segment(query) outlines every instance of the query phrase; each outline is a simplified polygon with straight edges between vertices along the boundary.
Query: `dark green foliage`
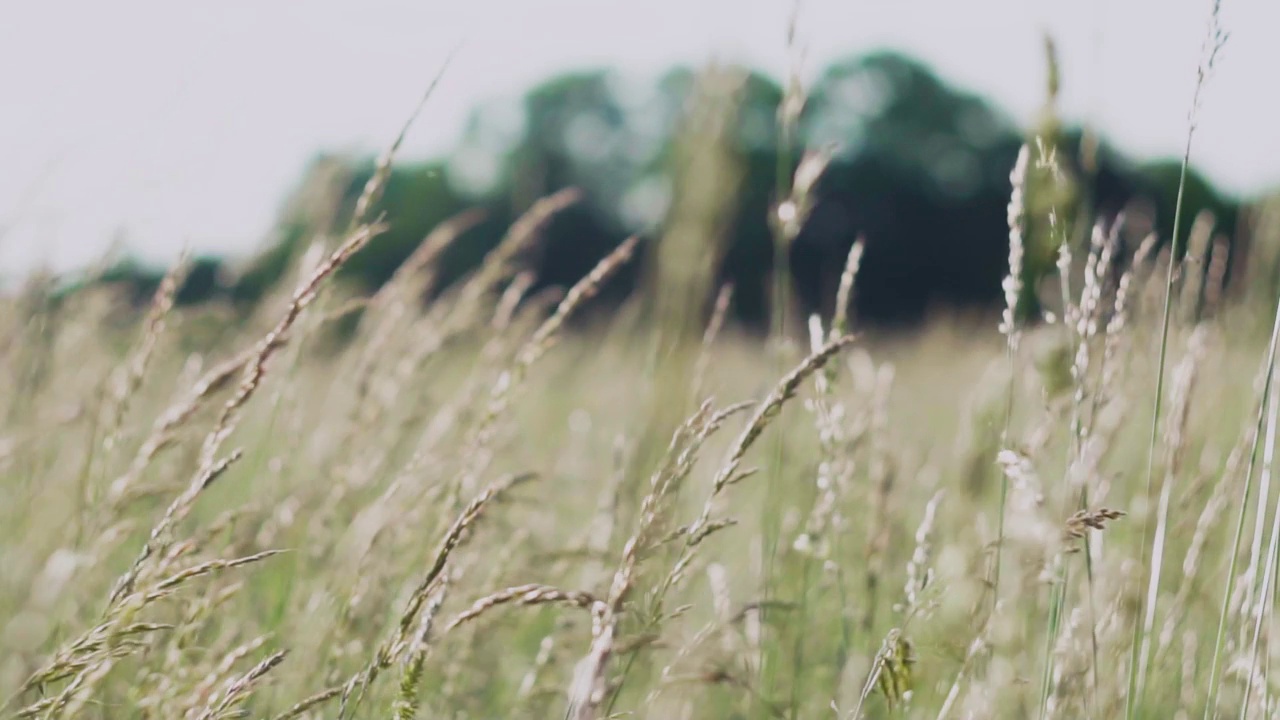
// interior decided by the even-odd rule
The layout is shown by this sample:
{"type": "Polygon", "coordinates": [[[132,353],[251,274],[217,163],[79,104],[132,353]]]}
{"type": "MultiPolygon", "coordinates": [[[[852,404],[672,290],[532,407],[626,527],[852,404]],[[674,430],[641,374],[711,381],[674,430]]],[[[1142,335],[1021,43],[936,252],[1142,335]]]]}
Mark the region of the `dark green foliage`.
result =
{"type": "MultiPolygon", "coordinates": [[[[1011,120],[978,96],[949,86],[921,62],[884,50],[832,64],[810,88],[796,139],[804,148],[835,147],[834,160],[814,191],[813,214],[788,250],[793,289],[803,310],[830,313],[845,257],[858,236],[867,240],[853,302],[861,324],[914,324],[935,306],[991,307],[1001,302],[1000,279],[1007,273],[1009,173],[1024,135],[1011,120]]],[[[537,274],[535,288],[570,285],[629,234],[660,238],[672,193],[680,192],[675,142],[697,81],[695,72],[678,68],[650,81],[599,71],[564,74],[535,87],[521,98],[489,101],[475,109],[457,149],[446,158],[396,165],[371,215],[387,219],[390,229],[344,267],[340,277],[361,294],[377,290],[439,222],[477,205],[486,211],[485,220],[467,232],[441,259],[436,292],[473,270],[535,199],[569,186],[583,190],[585,200],[554,219],[530,264],[537,274]]],[[[1082,217],[1113,218],[1135,199],[1148,199],[1162,239],[1171,234],[1179,168],[1177,160],[1134,166],[1106,145],[1086,147],[1079,130],[1053,127],[1046,147],[1054,147],[1068,186],[1065,195],[1041,195],[1045,171],[1034,171],[1028,193],[1025,311],[1034,313],[1036,279],[1052,273],[1059,242],[1086,243],[1089,231],[1082,217]],[[1046,212],[1055,207],[1062,223],[1050,233],[1046,212]]],[[[795,168],[795,147],[780,157],[778,115],[783,88],[761,73],[747,73],[739,89],[730,138],[744,171],[718,280],[735,283],[735,315],[750,326],[763,327],[769,315],[770,277],[775,256],[770,213],[778,201],[779,174],[795,168]]],[[[314,238],[333,238],[349,225],[356,200],[373,171],[373,162],[319,157],[298,191],[307,198],[285,211],[277,238],[229,281],[218,260],[200,260],[179,298],[184,304],[225,295],[242,304],[255,302],[277,284],[314,238]]],[[[1186,212],[1191,219],[1203,208],[1214,211],[1219,232],[1233,237],[1239,208],[1193,171],[1188,180],[1186,212]]],[[[161,273],[126,263],[102,279],[130,284],[137,299],[148,298],[161,273]]],[[[632,287],[642,267],[632,266],[608,288],[617,298],[632,287]]]]}
{"type": "MultiPolygon", "coordinates": [[[[381,197],[371,210],[371,218],[386,217],[390,222],[385,233],[350,259],[340,272],[341,277],[355,281],[364,292],[376,290],[415,249],[435,225],[462,210],[465,206],[449,185],[442,163],[426,163],[397,167],[389,176],[381,197]]],[[[338,227],[347,227],[357,197],[374,171],[373,163],[367,163],[354,172],[344,202],[338,227]]]]}
{"type": "Polygon", "coordinates": [[[163,270],[144,265],[132,258],[126,258],[108,268],[97,277],[95,284],[109,285],[120,289],[131,305],[142,306],[152,298],[163,277],[163,270]]]}
{"type": "Polygon", "coordinates": [[[226,292],[228,288],[224,278],[224,261],[218,258],[208,257],[198,257],[193,260],[183,283],[175,295],[175,302],[180,305],[189,305],[207,301],[226,292]]]}
{"type": "MultiPolygon", "coordinates": [[[[140,309],[151,302],[165,275],[165,270],[142,262],[133,257],[126,257],[100,272],[96,277],[74,281],[67,285],[58,295],[63,296],[73,293],[88,285],[110,286],[119,290],[127,303],[140,309]]],[[[185,280],[175,293],[175,303],[179,305],[193,305],[207,302],[232,294],[225,259],[209,256],[199,256],[191,260],[185,280]]]]}
{"type": "MultiPolygon", "coordinates": [[[[1188,171],[1183,204],[1184,220],[1177,243],[1180,253],[1186,249],[1192,222],[1203,210],[1214,214],[1216,231],[1229,237],[1234,237],[1239,213],[1239,203],[1220,193],[1202,176],[1193,169],[1188,171]]],[[[1181,160],[1172,158],[1142,164],[1137,170],[1137,193],[1153,202],[1156,228],[1161,238],[1166,241],[1172,234],[1181,167],[1181,160]]]]}
{"type": "Polygon", "coordinates": [[[811,143],[836,143],[839,152],[820,185],[813,217],[796,242],[793,258],[798,291],[809,306],[830,312],[845,255],[860,234],[867,241],[854,298],[858,316],[862,322],[915,322],[932,305],[967,305],[991,303],[998,299],[1000,279],[1007,271],[1006,205],[1009,197],[1008,175],[1021,140],[1013,124],[978,98],[947,87],[923,65],[893,53],[878,53],[832,66],[816,83],[805,119],[805,133],[811,143]]]}
{"type": "Polygon", "coordinates": [[[308,235],[308,228],[300,222],[292,221],[283,226],[279,239],[258,254],[237,279],[231,291],[233,300],[241,304],[253,304],[263,298],[278,283],[282,280],[300,252],[308,235]]]}

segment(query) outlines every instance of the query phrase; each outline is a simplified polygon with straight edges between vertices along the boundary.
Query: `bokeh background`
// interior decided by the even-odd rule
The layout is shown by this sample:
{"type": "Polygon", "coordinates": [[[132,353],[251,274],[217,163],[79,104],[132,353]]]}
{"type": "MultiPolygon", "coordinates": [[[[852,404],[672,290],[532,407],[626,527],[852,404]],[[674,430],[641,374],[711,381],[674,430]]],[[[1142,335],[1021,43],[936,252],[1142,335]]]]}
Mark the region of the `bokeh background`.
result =
{"type": "Polygon", "coordinates": [[[1280,152],[1276,0],[971,1],[713,0],[50,2],[0,5],[0,717],[106,720],[273,718],[766,719],[1276,717],[1280,694],[1276,569],[1280,567],[1280,502],[1273,491],[1280,404],[1275,368],[1280,338],[1280,152]]]}
{"type": "MultiPolygon", "coordinates": [[[[1006,268],[1008,176],[1019,143],[1034,133],[1053,146],[1070,177],[1068,205],[1083,216],[1128,211],[1126,226],[1171,232],[1173,199],[1208,13],[1192,0],[1060,3],[1001,0],[966,4],[755,0],[616,2],[341,3],[324,0],[302,8],[290,3],[41,3],[9,8],[0,29],[0,167],[0,275],[11,281],[37,268],[135,286],[141,303],[184,247],[201,258],[179,299],[244,304],[264,296],[311,238],[347,215],[380,150],[393,138],[427,83],[453,58],[406,143],[382,205],[393,230],[344,270],[345,279],[363,291],[379,287],[436,223],[468,208],[487,213],[447,262],[446,280],[470,270],[535,198],[569,186],[583,188],[586,198],[552,228],[539,264],[539,283],[561,285],[577,277],[629,234],[656,239],[669,215],[682,125],[700,70],[712,62],[741,71],[731,87],[734,206],[715,255],[719,279],[735,282],[737,316],[753,325],[767,316],[769,273],[782,260],[805,309],[829,308],[843,258],[858,236],[868,244],[854,305],[864,323],[913,324],[931,309],[992,306],[1006,268]],[[778,197],[779,169],[797,161],[803,149],[831,146],[837,154],[815,193],[815,215],[782,259],[771,248],[770,210],[778,197]],[[780,133],[778,107],[790,85],[805,99],[793,133],[780,133]]],[[[1188,194],[1188,219],[1210,211],[1214,236],[1232,244],[1232,285],[1239,290],[1253,223],[1280,180],[1280,136],[1269,126],[1278,101],[1258,84],[1280,56],[1267,31],[1280,21],[1280,8],[1266,0],[1238,0],[1222,10],[1233,37],[1204,93],[1188,194]]],[[[1044,235],[1027,262],[1030,275],[1049,265],[1059,240],[1044,235]]]]}

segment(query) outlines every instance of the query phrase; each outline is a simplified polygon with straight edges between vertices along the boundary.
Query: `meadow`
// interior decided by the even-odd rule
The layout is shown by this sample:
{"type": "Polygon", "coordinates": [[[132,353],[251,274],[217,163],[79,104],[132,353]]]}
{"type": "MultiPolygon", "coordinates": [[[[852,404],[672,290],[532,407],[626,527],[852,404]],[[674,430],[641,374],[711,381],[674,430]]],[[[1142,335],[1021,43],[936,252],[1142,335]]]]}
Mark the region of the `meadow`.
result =
{"type": "MultiPolygon", "coordinates": [[[[1004,316],[942,316],[909,335],[860,328],[856,316],[779,314],[766,337],[730,323],[733,288],[715,288],[699,255],[720,205],[714,144],[695,142],[682,194],[661,244],[623,243],[574,287],[536,290],[523,262],[565,194],[538,200],[476,271],[436,295],[437,265],[460,226],[443,222],[378,293],[362,298],[333,282],[337,268],[386,229],[368,214],[392,155],[370,181],[349,228],[317,236],[285,285],[242,317],[221,306],[174,306],[186,264],[175,265],[140,318],[109,285],[62,293],[55,278],[36,276],[0,304],[0,715],[47,718],[748,718],[1275,717],[1280,683],[1269,674],[1280,541],[1280,491],[1272,483],[1278,420],[1275,310],[1227,284],[1226,254],[1204,223],[1193,223],[1185,254],[1150,241],[1121,258],[1120,230],[1103,219],[1060,252],[1055,304],[1031,319],[1019,313],[1027,167],[1052,162],[1029,143],[1011,174],[1009,303],[1004,316]],[[621,269],[642,261],[657,278],[608,313],[592,304],[621,269]]],[[[805,157],[778,212],[780,243],[803,221],[814,158],[805,157]]],[[[839,309],[857,286],[859,245],[841,277],[839,309]]]]}
{"type": "MultiPolygon", "coordinates": [[[[517,301],[520,282],[499,293],[496,284],[517,272],[501,249],[471,278],[425,309],[414,300],[431,277],[429,257],[412,264],[378,295],[359,305],[323,284],[335,264],[378,229],[361,226],[328,257],[317,250],[297,269],[298,290],[276,298],[241,326],[202,311],[172,309],[173,274],[142,322],[126,322],[107,288],[56,301],[39,278],[4,306],[4,394],[0,683],[10,712],[26,717],[875,717],[1120,717],[1135,656],[1136,717],[1190,717],[1212,707],[1253,716],[1275,707],[1268,671],[1277,549],[1272,471],[1276,405],[1262,421],[1268,351],[1262,318],[1242,307],[1203,308],[1217,291],[1178,280],[1168,336],[1160,328],[1168,254],[1137,264],[1106,286],[1106,237],[1099,232],[1063,322],[1027,330],[1013,353],[994,325],[956,318],[909,338],[848,337],[812,318],[811,341],[776,344],[720,328],[723,311],[684,343],[632,308],[567,330],[564,324],[635,248],[624,245],[572,291],[517,301]],[[1155,372],[1164,336],[1169,364],[1151,471],[1147,469],[1155,372]],[[356,310],[362,313],[352,337],[335,340],[333,328],[356,310]]],[[[503,247],[530,242],[535,219],[503,247]]],[[[442,246],[448,227],[422,247],[442,246]]]]}

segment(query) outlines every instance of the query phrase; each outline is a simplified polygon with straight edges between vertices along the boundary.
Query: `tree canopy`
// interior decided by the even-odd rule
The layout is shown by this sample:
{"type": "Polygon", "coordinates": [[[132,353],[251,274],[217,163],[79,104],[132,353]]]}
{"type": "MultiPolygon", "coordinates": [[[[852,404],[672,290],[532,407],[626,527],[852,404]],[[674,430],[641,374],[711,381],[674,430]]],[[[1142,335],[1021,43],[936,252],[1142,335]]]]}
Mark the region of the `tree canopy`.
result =
{"type": "MultiPolygon", "coordinates": [[[[924,63],[886,50],[833,63],[808,87],[794,145],[780,145],[779,111],[785,89],[767,75],[747,71],[738,87],[727,137],[742,174],[718,279],[735,283],[735,312],[742,321],[759,327],[767,317],[776,238],[769,216],[778,201],[779,179],[794,171],[799,148],[831,148],[831,161],[812,190],[812,214],[786,250],[794,294],[803,309],[830,312],[845,257],[858,237],[866,241],[853,307],[862,323],[916,323],[934,306],[986,306],[1000,301],[1000,280],[1007,271],[1009,172],[1027,133],[985,99],[945,82],[924,63]]],[[[538,198],[568,187],[580,188],[584,197],[547,229],[536,269],[538,285],[571,284],[631,233],[656,241],[668,217],[680,170],[674,150],[698,75],[679,67],[649,79],[599,69],[554,76],[518,97],[495,98],[476,106],[457,146],[444,157],[395,165],[375,212],[386,217],[390,230],[345,266],[342,276],[364,293],[380,287],[438,223],[469,208],[483,208],[485,218],[454,245],[441,264],[444,286],[472,270],[499,241],[508,226],[538,198]]],[[[343,227],[375,165],[371,159],[322,157],[308,168],[270,243],[224,284],[214,266],[191,278],[182,300],[194,301],[221,294],[245,304],[261,297],[316,234],[343,227]]],[[[1042,138],[1071,182],[1069,194],[1039,197],[1054,204],[1069,225],[1080,202],[1110,218],[1139,198],[1145,200],[1160,238],[1171,236],[1179,162],[1131,163],[1113,148],[1091,142],[1075,127],[1042,138]]],[[[1226,237],[1234,237],[1240,206],[1192,171],[1185,196],[1188,218],[1209,209],[1226,237]]],[[[1028,273],[1047,273],[1060,238],[1032,231],[1028,273]]],[[[116,275],[134,273],[143,285],[159,280],[130,265],[116,275]]]]}

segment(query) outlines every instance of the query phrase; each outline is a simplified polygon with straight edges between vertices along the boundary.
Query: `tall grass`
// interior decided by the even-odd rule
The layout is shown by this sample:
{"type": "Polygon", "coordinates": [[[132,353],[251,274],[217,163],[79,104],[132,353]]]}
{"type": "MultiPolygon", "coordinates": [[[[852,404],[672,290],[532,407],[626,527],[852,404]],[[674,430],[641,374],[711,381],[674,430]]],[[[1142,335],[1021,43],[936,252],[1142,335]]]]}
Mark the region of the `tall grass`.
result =
{"type": "MultiPolygon", "coordinates": [[[[121,301],[106,287],[57,300],[47,277],[0,301],[0,700],[5,716],[53,718],[608,718],[1111,717],[1270,716],[1277,710],[1271,635],[1280,539],[1270,485],[1274,456],[1274,368],[1280,316],[1224,297],[1212,271],[1202,283],[1177,252],[1123,254],[1126,220],[1097,224],[1079,283],[1063,278],[1062,323],[1017,323],[1016,286],[1003,321],[943,320],[910,337],[853,338],[844,300],[831,318],[808,318],[809,349],[783,362],[726,322],[733,292],[723,287],[706,313],[685,313],[657,282],[631,301],[653,310],[591,315],[593,297],[641,248],[628,240],[574,287],[538,294],[522,258],[551,218],[578,199],[568,190],[535,203],[478,270],[421,307],[441,254],[475,215],[444,223],[386,288],[365,302],[354,333],[335,344],[331,326],[349,300],[331,278],[350,255],[379,238],[381,219],[362,217],[298,261],[295,285],[232,324],[209,308],[174,308],[177,266],[139,321],[120,323],[121,301]],[[1262,314],[1276,323],[1269,339],[1255,333],[1262,314]],[[1161,401],[1148,418],[1153,378],[1161,401]]],[[[729,200],[722,186],[684,194],[646,271],[681,280],[679,299],[715,295],[705,268],[681,276],[680,257],[712,241],[729,200]]],[[[691,129],[685,186],[734,177],[714,139],[722,104],[708,101],[691,129]]],[[[806,154],[784,184],[793,222],[802,222],[823,155],[806,154]]],[[[838,295],[852,298],[864,245],[853,245],[838,295]]],[[[1016,171],[1010,232],[1022,228],[1016,171]]]]}
{"type": "MultiPolygon", "coordinates": [[[[1157,360],[1141,350],[1161,337],[1159,311],[1135,302],[1150,274],[1136,267],[1100,290],[1091,363],[1075,380],[1085,392],[1050,395],[1052,365],[1019,361],[1013,384],[1020,410],[998,458],[978,429],[1006,399],[1009,366],[993,324],[962,333],[941,325],[912,340],[848,341],[818,318],[810,324],[815,353],[780,376],[749,340],[724,327],[700,344],[699,372],[656,382],[634,340],[644,316],[618,313],[609,328],[563,329],[633,248],[627,244],[555,305],[526,301],[495,325],[500,295],[457,287],[444,297],[480,296],[469,319],[383,300],[369,304],[352,340],[336,349],[319,341],[326,324],[306,303],[331,264],[313,265],[296,294],[266,306],[240,331],[240,347],[183,350],[201,311],[169,308],[163,293],[132,347],[98,319],[111,311],[108,291],[76,295],[58,310],[8,300],[3,313],[20,338],[45,337],[6,346],[8,419],[3,426],[3,572],[0,671],[8,713],[45,717],[354,717],[499,716],[826,717],[832,712],[936,717],[941,709],[978,716],[1115,716],[1126,703],[1130,628],[1144,621],[1133,576],[1146,543],[1134,518],[1144,511],[1146,439],[1134,422],[1157,360]],[[684,403],[692,392],[699,404],[644,466],[635,451],[650,402],[684,403]],[[971,457],[1000,466],[1008,484],[1001,593],[992,613],[988,561],[999,534],[999,486],[970,480],[971,457]],[[1044,623],[1051,598],[1043,581],[1086,561],[1094,562],[1094,584],[1061,585],[1057,624],[1044,623]],[[131,375],[140,352],[150,359],[124,405],[110,389],[131,375]],[[621,482],[634,473],[646,477],[638,505],[621,503],[621,482]],[[1088,487],[1088,508],[1062,505],[1063,487],[1088,487]],[[422,338],[447,326],[455,339],[422,354],[422,338]],[[766,570],[765,523],[778,533],[776,568],[766,570]],[[43,383],[14,384],[34,362],[48,374],[43,383]],[[756,664],[766,656],[776,663],[765,686],[756,664]],[[297,349],[296,363],[276,363],[285,347],[297,349]]],[[[1271,654],[1266,611],[1274,533],[1261,539],[1255,575],[1231,586],[1258,588],[1249,607],[1219,591],[1251,555],[1217,508],[1244,501],[1267,391],[1236,380],[1267,351],[1241,306],[1190,324],[1170,324],[1172,366],[1200,368],[1192,383],[1173,373],[1175,427],[1167,428],[1156,457],[1164,558],[1185,558],[1182,572],[1161,585],[1140,716],[1240,711],[1276,694],[1263,668],[1271,654]],[[1198,630],[1222,622],[1220,650],[1198,630]]],[[[1024,328],[1023,351],[1032,355],[1083,341],[1059,326],[1024,328]]]]}

